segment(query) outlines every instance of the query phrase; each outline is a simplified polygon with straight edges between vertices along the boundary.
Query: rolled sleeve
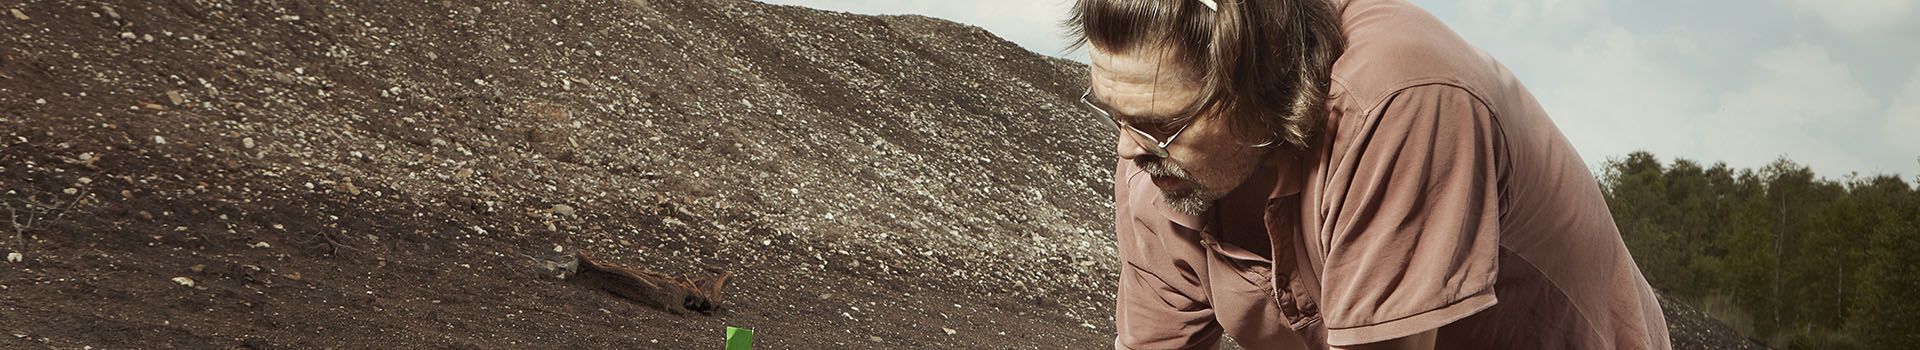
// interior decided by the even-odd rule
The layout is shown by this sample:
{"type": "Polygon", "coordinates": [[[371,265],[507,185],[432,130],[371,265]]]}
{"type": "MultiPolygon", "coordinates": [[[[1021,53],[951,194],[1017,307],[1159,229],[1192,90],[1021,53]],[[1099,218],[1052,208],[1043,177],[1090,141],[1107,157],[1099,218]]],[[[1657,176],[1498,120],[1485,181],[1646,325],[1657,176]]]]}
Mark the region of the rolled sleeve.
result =
{"type": "Polygon", "coordinates": [[[1391,340],[1438,328],[1493,306],[1497,301],[1493,291],[1499,246],[1499,185],[1496,149],[1501,136],[1492,111],[1465,89],[1437,84],[1406,88],[1376,108],[1379,112],[1358,127],[1345,163],[1328,190],[1342,193],[1328,213],[1331,220],[1325,228],[1326,256],[1323,271],[1323,310],[1329,346],[1344,346],[1391,340]]]}

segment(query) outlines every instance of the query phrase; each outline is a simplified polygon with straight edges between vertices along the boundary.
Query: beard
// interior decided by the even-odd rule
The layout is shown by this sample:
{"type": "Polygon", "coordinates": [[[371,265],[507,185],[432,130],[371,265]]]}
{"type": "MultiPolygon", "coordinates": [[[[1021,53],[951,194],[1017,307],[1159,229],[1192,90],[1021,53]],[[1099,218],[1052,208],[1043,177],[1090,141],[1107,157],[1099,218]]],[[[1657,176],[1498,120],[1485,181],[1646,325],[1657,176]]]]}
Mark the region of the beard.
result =
{"type": "Polygon", "coordinates": [[[1218,193],[1206,185],[1194,179],[1190,173],[1180,166],[1168,162],[1164,159],[1151,159],[1141,158],[1135,160],[1137,166],[1151,176],[1174,178],[1183,182],[1187,185],[1172,190],[1162,189],[1163,197],[1170,208],[1185,214],[1198,216],[1211,209],[1215,201],[1225,194],[1218,193]]]}

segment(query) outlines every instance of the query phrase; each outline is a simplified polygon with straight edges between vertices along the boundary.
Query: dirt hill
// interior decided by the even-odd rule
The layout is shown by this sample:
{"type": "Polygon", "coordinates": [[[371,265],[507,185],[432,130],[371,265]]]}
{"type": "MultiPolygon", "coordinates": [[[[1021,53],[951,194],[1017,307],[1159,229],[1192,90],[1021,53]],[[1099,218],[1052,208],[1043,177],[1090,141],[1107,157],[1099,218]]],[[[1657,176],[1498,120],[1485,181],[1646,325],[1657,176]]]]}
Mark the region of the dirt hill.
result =
{"type": "Polygon", "coordinates": [[[726,325],[756,329],[758,348],[1099,348],[1111,341],[1110,132],[1070,103],[1083,86],[1085,66],[1028,52],[977,28],[916,16],[870,17],[735,0],[568,0],[551,2],[178,0],[87,2],[28,0],[0,7],[0,205],[11,225],[0,225],[4,250],[22,254],[0,271],[0,348],[703,348],[719,346],[726,325]],[[558,279],[540,267],[543,260],[575,251],[670,275],[733,274],[720,312],[670,314],[558,279]]]}

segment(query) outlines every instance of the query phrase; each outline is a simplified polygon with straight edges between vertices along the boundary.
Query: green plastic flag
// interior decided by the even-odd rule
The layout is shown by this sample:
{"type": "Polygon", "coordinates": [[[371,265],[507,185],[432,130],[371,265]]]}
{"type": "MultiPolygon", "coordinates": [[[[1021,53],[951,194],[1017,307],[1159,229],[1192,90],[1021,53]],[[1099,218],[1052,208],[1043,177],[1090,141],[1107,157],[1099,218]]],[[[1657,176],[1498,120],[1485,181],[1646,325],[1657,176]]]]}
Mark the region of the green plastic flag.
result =
{"type": "Polygon", "coordinates": [[[750,329],[740,328],[730,326],[727,327],[726,342],[726,350],[750,350],[752,340],[754,335],[754,331],[750,329]]]}

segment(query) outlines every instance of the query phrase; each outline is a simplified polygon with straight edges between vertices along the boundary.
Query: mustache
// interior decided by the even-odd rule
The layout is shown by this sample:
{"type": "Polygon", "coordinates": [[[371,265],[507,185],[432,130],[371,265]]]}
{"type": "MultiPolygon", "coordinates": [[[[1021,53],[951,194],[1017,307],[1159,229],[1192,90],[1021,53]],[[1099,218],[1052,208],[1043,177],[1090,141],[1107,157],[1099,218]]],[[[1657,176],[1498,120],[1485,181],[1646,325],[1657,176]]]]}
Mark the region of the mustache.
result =
{"type": "Polygon", "coordinates": [[[1189,173],[1180,166],[1166,162],[1165,159],[1154,159],[1138,158],[1134,160],[1137,167],[1150,175],[1158,177],[1171,177],[1181,179],[1189,179],[1189,173]]]}

